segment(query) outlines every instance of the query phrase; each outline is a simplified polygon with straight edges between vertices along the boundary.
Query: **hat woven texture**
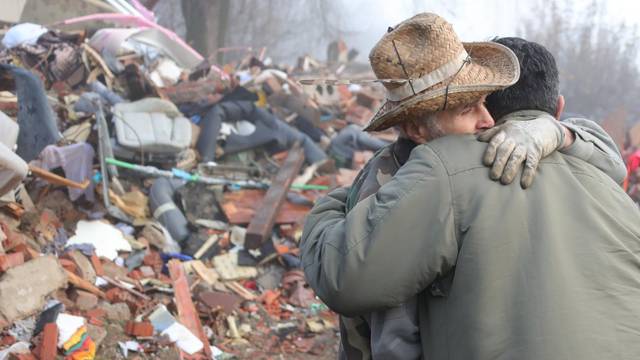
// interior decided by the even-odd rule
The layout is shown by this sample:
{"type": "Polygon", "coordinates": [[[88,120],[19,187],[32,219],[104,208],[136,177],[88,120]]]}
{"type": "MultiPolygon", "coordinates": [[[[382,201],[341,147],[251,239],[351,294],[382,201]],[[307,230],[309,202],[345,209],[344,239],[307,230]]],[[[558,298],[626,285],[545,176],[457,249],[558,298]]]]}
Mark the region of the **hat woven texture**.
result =
{"type": "Polygon", "coordinates": [[[451,25],[438,15],[423,12],[390,29],[374,47],[369,54],[370,63],[377,78],[381,80],[400,79],[406,81],[382,81],[387,91],[387,100],[381,107],[364,130],[371,131],[381,131],[402,122],[422,118],[434,112],[476,102],[484,95],[513,85],[519,78],[519,63],[514,53],[505,46],[492,42],[463,43],[458,38],[451,25]]]}

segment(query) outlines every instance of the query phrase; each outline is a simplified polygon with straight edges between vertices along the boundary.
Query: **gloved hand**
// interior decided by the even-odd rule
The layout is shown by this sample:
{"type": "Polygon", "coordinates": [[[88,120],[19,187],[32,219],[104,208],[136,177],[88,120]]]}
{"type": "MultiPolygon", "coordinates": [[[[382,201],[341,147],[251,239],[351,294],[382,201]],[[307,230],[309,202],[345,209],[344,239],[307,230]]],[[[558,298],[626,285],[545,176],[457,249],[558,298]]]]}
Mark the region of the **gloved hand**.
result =
{"type": "Polygon", "coordinates": [[[536,117],[532,116],[528,118],[519,116],[517,120],[509,120],[478,135],[478,141],[489,142],[482,161],[487,166],[491,166],[490,175],[491,179],[496,180],[500,179],[502,184],[510,184],[518,173],[522,164],[524,163],[524,170],[521,177],[521,186],[526,189],[531,185],[540,160],[554,152],[564,144],[565,136],[564,128],[552,115],[545,114],[536,117]]]}

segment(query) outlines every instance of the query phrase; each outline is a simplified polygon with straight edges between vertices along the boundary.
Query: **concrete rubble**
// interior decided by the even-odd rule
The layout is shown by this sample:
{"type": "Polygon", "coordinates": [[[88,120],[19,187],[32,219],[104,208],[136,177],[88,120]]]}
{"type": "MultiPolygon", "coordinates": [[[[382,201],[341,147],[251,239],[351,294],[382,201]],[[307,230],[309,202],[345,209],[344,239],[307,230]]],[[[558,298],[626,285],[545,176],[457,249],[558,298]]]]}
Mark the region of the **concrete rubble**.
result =
{"type": "MultiPolygon", "coordinates": [[[[298,244],[304,220],[314,201],[335,187],[349,184],[373,153],[396,138],[393,130],[372,135],[361,130],[384,98],[376,85],[301,85],[299,79],[331,76],[366,77],[368,69],[351,62],[345,42],[332,43],[327,63],[303,55],[295,66],[273,63],[266,52],[247,51],[223,64],[211,63],[168,30],[150,21],[103,22],[105,14],[86,14],[90,16],[65,20],[53,27],[15,22],[0,22],[0,218],[0,354],[20,358],[116,359],[235,358],[333,358],[337,350],[338,319],[307,286],[300,265],[298,244]]],[[[106,7],[134,3],[128,0],[94,0],[106,7]]]]}
{"type": "Polygon", "coordinates": [[[36,258],[30,261],[7,270],[0,278],[0,324],[9,324],[16,320],[22,319],[38,312],[44,306],[46,297],[50,295],[57,290],[66,286],[67,280],[64,270],[54,256],[49,255],[36,258]]]}

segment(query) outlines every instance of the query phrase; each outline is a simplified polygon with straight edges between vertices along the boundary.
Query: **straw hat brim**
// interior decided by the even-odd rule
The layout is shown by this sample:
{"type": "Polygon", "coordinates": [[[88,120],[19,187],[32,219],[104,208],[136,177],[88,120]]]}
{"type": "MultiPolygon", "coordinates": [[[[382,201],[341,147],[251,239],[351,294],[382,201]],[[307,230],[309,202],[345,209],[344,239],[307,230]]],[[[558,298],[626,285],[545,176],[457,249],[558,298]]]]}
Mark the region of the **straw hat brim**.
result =
{"type": "MultiPolygon", "coordinates": [[[[462,43],[471,58],[471,63],[464,65],[460,71],[450,83],[446,100],[446,107],[450,108],[474,103],[484,95],[503,89],[516,83],[520,74],[520,67],[516,55],[508,48],[500,44],[491,42],[462,43]]],[[[448,79],[406,99],[396,102],[387,100],[376,113],[364,130],[369,131],[382,131],[401,122],[423,117],[429,114],[443,109],[448,79]]]]}

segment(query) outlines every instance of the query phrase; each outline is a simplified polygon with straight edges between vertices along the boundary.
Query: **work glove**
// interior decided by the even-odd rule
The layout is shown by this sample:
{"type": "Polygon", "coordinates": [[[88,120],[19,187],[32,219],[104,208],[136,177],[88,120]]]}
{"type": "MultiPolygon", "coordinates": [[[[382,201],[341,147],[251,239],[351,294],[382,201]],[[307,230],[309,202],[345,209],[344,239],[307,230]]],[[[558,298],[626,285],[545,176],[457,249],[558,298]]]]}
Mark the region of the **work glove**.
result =
{"type": "Polygon", "coordinates": [[[564,144],[565,134],[563,126],[550,115],[544,114],[536,116],[518,116],[516,120],[509,120],[478,135],[478,140],[489,143],[483,157],[483,164],[491,167],[490,178],[494,180],[499,180],[504,184],[510,184],[520,170],[523,163],[524,167],[521,178],[521,187],[525,189],[531,186],[540,160],[554,152],[564,144]]]}

